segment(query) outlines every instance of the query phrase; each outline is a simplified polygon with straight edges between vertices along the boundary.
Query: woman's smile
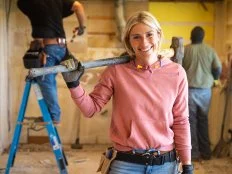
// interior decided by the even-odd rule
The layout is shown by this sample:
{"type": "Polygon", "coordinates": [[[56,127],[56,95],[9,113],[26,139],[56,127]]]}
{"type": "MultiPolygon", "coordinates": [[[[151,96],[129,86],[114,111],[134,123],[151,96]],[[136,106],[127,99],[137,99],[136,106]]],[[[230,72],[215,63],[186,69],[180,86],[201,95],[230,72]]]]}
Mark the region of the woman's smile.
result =
{"type": "Polygon", "coordinates": [[[142,23],[139,23],[135,25],[134,26],[131,30],[130,35],[130,43],[134,51],[136,58],[139,62],[143,62],[143,64],[149,64],[147,65],[153,64],[156,60],[157,62],[158,43],[158,42],[160,39],[160,35],[149,26],[142,23]]]}

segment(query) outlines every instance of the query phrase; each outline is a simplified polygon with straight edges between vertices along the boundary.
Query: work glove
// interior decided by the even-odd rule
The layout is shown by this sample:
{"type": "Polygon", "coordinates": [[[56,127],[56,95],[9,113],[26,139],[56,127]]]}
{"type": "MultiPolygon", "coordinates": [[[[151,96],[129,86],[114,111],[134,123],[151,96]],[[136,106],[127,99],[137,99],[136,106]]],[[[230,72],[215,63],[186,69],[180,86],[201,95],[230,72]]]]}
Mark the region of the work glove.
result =
{"type": "Polygon", "coordinates": [[[79,35],[85,34],[84,33],[84,31],[86,27],[84,26],[80,26],[76,28],[78,36],[79,35]]]}
{"type": "Polygon", "coordinates": [[[61,62],[60,64],[65,66],[71,71],[67,72],[63,72],[62,74],[63,78],[65,81],[68,88],[74,88],[78,86],[79,86],[80,81],[79,83],[79,81],[81,77],[84,73],[84,66],[80,63],[82,62],[80,62],[74,58],[72,59],[68,59],[61,62]]]}
{"type": "Polygon", "coordinates": [[[183,165],[182,168],[183,170],[181,174],[193,174],[193,169],[194,171],[193,165],[183,165]]]}
{"type": "Polygon", "coordinates": [[[222,87],[223,86],[220,80],[214,80],[213,85],[213,87],[222,87]]]}
{"type": "Polygon", "coordinates": [[[78,36],[79,34],[79,36],[84,34],[84,31],[86,27],[84,26],[78,26],[80,27],[75,27],[73,31],[73,35],[70,41],[70,42],[74,42],[75,36],[76,38],[76,32],[78,36]]]}

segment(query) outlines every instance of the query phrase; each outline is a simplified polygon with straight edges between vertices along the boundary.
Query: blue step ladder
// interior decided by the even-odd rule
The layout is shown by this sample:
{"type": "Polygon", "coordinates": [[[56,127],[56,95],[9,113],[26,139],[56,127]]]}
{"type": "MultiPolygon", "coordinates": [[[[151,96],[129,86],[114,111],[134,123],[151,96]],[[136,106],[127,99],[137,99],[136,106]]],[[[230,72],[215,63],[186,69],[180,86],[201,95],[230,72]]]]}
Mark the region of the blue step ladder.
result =
{"type": "Polygon", "coordinates": [[[34,89],[39,106],[42,113],[43,119],[44,122],[48,133],[49,140],[53,150],[53,152],[56,158],[57,164],[59,168],[60,174],[68,174],[66,166],[68,165],[68,163],[66,157],[62,148],[61,140],[60,140],[57,129],[53,124],[51,117],[44,99],[43,97],[39,86],[35,79],[27,76],[26,78],[26,82],[20,108],[16,125],[12,142],[10,148],[7,165],[6,167],[5,174],[9,174],[10,172],[11,167],[13,167],[19,142],[21,131],[25,117],[25,113],[27,106],[29,96],[31,87],[31,84],[34,89]]]}

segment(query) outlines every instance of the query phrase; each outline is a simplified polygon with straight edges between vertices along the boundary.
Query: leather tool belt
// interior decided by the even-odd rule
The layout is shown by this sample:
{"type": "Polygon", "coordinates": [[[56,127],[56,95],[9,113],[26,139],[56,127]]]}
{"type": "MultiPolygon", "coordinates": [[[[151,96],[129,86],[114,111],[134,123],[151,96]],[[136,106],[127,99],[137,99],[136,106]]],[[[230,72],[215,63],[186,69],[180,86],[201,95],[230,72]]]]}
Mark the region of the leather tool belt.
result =
{"type": "Polygon", "coordinates": [[[23,60],[24,66],[26,69],[35,68],[39,68],[41,67],[43,63],[42,64],[43,44],[41,40],[34,40],[30,43],[30,47],[26,52],[23,57],[23,60]]]}
{"type": "Polygon", "coordinates": [[[101,174],[108,174],[109,172],[110,166],[112,162],[115,158],[117,154],[117,151],[112,147],[110,147],[106,149],[106,153],[105,151],[101,156],[101,158],[98,169],[97,168],[97,172],[101,172],[101,174]]]}
{"type": "Polygon", "coordinates": [[[166,162],[172,162],[176,160],[176,153],[175,149],[171,151],[163,154],[152,153],[150,152],[142,153],[124,152],[118,151],[115,160],[117,160],[132,163],[134,163],[144,165],[151,165],[149,166],[158,165],[162,165],[166,162]]]}

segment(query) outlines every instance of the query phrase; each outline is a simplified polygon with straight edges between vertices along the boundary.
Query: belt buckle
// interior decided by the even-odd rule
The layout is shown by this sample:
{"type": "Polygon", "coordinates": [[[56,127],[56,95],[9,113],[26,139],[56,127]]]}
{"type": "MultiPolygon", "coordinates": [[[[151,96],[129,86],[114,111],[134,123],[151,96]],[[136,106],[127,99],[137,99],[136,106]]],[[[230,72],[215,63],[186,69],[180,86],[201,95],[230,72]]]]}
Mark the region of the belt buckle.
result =
{"type": "Polygon", "coordinates": [[[156,150],[152,153],[155,158],[160,156],[161,154],[159,150],[156,150]]]}
{"type": "Polygon", "coordinates": [[[164,156],[162,156],[160,151],[158,150],[156,150],[152,153],[154,158],[153,157],[153,165],[155,162],[154,161],[156,161],[156,165],[163,165],[164,163],[164,156]]]}
{"type": "Polygon", "coordinates": [[[58,44],[61,45],[65,45],[66,43],[66,42],[65,38],[57,38],[58,44]]]}
{"type": "Polygon", "coordinates": [[[140,155],[147,157],[145,156],[151,156],[153,155],[149,152],[146,152],[140,155]]]}
{"type": "Polygon", "coordinates": [[[143,157],[143,158],[145,162],[145,165],[152,165],[153,159],[154,158],[153,154],[149,152],[146,152],[140,155],[143,157]]]}
{"type": "Polygon", "coordinates": [[[161,154],[160,156],[160,151],[158,150],[153,150],[155,151],[151,150],[153,151],[148,151],[142,154],[142,157],[143,155],[145,161],[145,165],[153,165],[151,166],[156,165],[163,165],[164,163],[164,158],[161,154]]]}

